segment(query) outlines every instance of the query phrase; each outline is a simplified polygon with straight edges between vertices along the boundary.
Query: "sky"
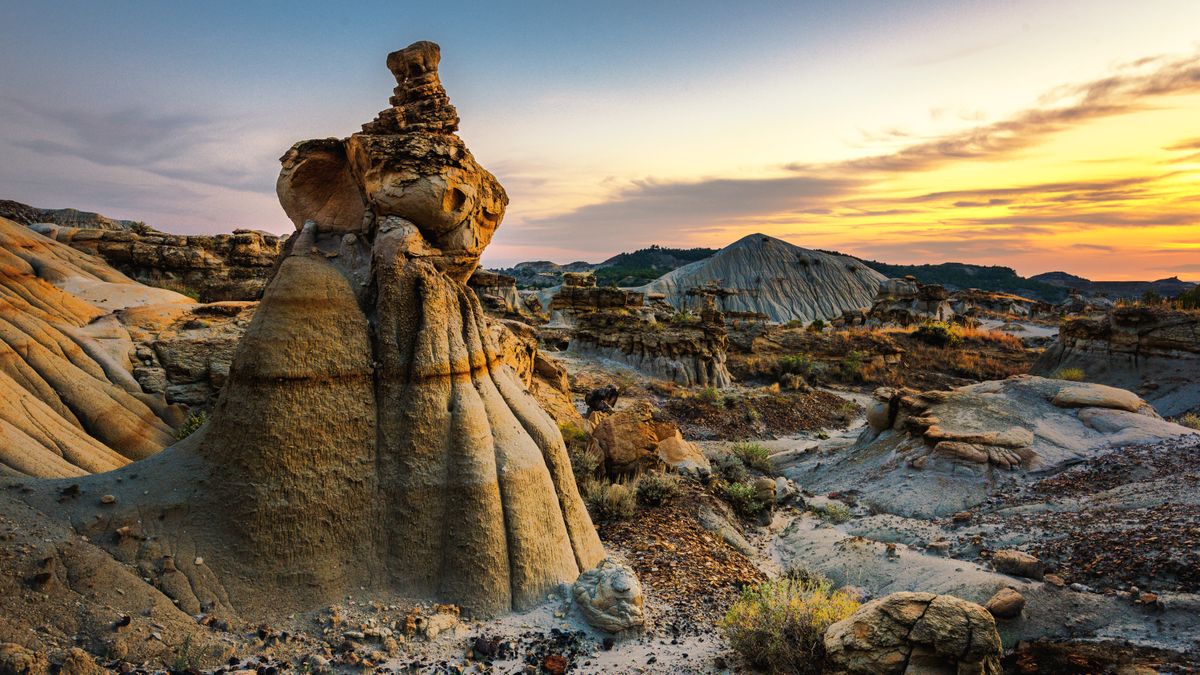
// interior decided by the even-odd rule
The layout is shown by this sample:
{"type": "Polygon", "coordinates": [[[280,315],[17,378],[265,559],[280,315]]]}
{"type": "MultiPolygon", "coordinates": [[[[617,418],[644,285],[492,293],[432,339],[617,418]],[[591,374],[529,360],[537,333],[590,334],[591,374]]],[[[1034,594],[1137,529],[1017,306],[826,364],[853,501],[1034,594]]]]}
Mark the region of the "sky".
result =
{"type": "Polygon", "coordinates": [[[292,229],[273,193],[279,158],[296,140],[348,135],[386,106],[394,81],[384,65],[386,53],[423,38],[442,44],[442,79],[462,119],[460,136],[509,191],[511,206],[483,262],[497,267],[523,260],[594,261],[648,245],[720,247],[752,232],[892,263],[968,262],[1011,266],[1025,276],[1058,269],[1095,279],[1200,278],[1200,31],[1200,2],[1185,0],[817,2],[356,2],[0,2],[7,28],[0,57],[0,197],[49,208],[74,207],[182,233],[215,233],[250,227],[284,234],[292,229]]]}

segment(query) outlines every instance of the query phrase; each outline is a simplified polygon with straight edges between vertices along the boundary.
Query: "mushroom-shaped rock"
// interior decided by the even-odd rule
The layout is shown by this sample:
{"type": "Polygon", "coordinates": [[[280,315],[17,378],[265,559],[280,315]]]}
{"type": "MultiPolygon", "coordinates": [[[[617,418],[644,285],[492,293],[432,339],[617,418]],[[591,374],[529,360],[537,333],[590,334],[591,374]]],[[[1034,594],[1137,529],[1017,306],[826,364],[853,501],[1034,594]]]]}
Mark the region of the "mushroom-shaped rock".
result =
{"type": "MultiPolygon", "coordinates": [[[[454,603],[483,616],[530,607],[597,564],[605,554],[578,492],[560,431],[502,357],[474,292],[464,284],[500,222],[508,197],[494,176],[479,166],[454,131],[458,120],[437,77],[438,47],[431,43],[418,43],[387,58],[398,83],[390,108],[350,138],[299,142],[284,157],[278,188],[281,202],[297,228],[235,355],[208,425],[134,469],[82,478],[85,493],[114,495],[102,521],[76,528],[98,542],[109,526],[151,522],[156,533],[139,549],[115,542],[103,544],[122,562],[160,571],[162,556],[173,555],[176,582],[160,584],[177,606],[261,617],[309,609],[360,589],[454,603]]],[[[60,504],[48,488],[26,498],[48,513],[68,512],[74,522],[85,521],[82,500],[60,504]]]]}
{"type": "Polygon", "coordinates": [[[573,586],[573,597],[586,621],[595,628],[611,633],[619,633],[642,628],[645,624],[642,589],[636,576],[631,568],[611,558],[605,558],[597,567],[582,574],[573,586]]]}

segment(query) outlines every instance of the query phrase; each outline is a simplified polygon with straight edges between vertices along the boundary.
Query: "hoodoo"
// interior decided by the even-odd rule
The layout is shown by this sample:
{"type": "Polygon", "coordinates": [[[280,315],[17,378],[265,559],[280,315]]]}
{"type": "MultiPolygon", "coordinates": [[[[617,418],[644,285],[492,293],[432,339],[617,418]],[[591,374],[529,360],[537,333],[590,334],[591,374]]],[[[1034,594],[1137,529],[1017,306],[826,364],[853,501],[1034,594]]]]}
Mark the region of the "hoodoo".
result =
{"type": "Polygon", "coordinates": [[[33,484],[25,502],[66,522],[121,561],[140,565],[175,603],[189,613],[227,609],[247,617],[310,608],[361,588],[374,593],[452,602],[483,615],[530,607],[601,560],[605,554],[575,485],[560,431],[500,357],[476,295],[464,285],[503,217],[507,196],[495,177],[478,165],[455,131],[459,120],[438,78],[439,47],[422,41],[387,57],[398,83],[389,108],[349,138],[296,143],[284,156],[277,192],[297,228],[236,355],[210,423],[185,440],[137,466],[78,479],[65,498],[61,483],[33,484]],[[94,495],[111,497],[96,516],[94,495]]]}

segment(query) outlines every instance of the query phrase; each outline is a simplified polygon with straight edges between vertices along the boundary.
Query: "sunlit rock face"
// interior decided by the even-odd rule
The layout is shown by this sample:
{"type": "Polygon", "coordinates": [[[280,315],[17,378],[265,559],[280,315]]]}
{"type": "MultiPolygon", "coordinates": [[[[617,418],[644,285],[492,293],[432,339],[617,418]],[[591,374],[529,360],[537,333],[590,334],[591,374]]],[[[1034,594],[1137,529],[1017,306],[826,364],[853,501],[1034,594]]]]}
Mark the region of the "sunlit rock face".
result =
{"type": "Polygon", "coordinates": [[[479,616],[531,607],[599,562],[605,553],[578,493],[559,428],[530,394],[499,348],[474,291],[464,284],[501,220],[508,198],[495,178],[477,164],[453,131],[456,118],[437,79],[438,46],[419,42],[388,57],[399,84],[391,108],[351,138],[298,142],[284,157],[278,188],[281,201],[297,227],[233,358],[209,422],[183,441],[132,467],[80,479],[80,493],[110,495],[102,520],[89,517],[91,500],[61,501],[55,488],[34,489],[25,499],[52,521],[83,523],[76,529],[122,563],[165,572],[153,582],[182,610],[261,618],[321,607],[352,592],[451,602],[479,616]],[[121,528],[131,536],[114,540],[110,533],[121,528]],[[170,571],[159,563],[163,555],[173,556],[170,571]],[[145,534],[145,546],[128,543],[145,534]]]}

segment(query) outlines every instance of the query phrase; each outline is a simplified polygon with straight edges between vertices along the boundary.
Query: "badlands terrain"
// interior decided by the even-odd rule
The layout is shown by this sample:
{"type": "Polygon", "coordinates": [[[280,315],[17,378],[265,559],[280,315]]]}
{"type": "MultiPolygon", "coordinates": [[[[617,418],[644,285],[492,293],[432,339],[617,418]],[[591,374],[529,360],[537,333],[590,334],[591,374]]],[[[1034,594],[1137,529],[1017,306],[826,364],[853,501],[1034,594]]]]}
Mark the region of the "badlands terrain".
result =
{"type": "Polygon", "coordinates": [[[438,77],[439,46],[423,41],[386,57],[397,84],[387,108],[347,138],[299,141],[283,154],[277,194],[296,231],[286,238],[242,229],[220,236],[182,236],[93,213],[0,203],[0,674],[128,672],[1103,673],[1195,672],[1200,654],[1200,289],[1182,281],[1106,284],[1059,273],[1024,279],[1008,269],[951,264],[900,268],[751,234],[719,250],[647,248],[597,264],[533,262],[491,271],[478,265],[509,204],[504,189],[455,135],[459,119],[438,77]]]}

